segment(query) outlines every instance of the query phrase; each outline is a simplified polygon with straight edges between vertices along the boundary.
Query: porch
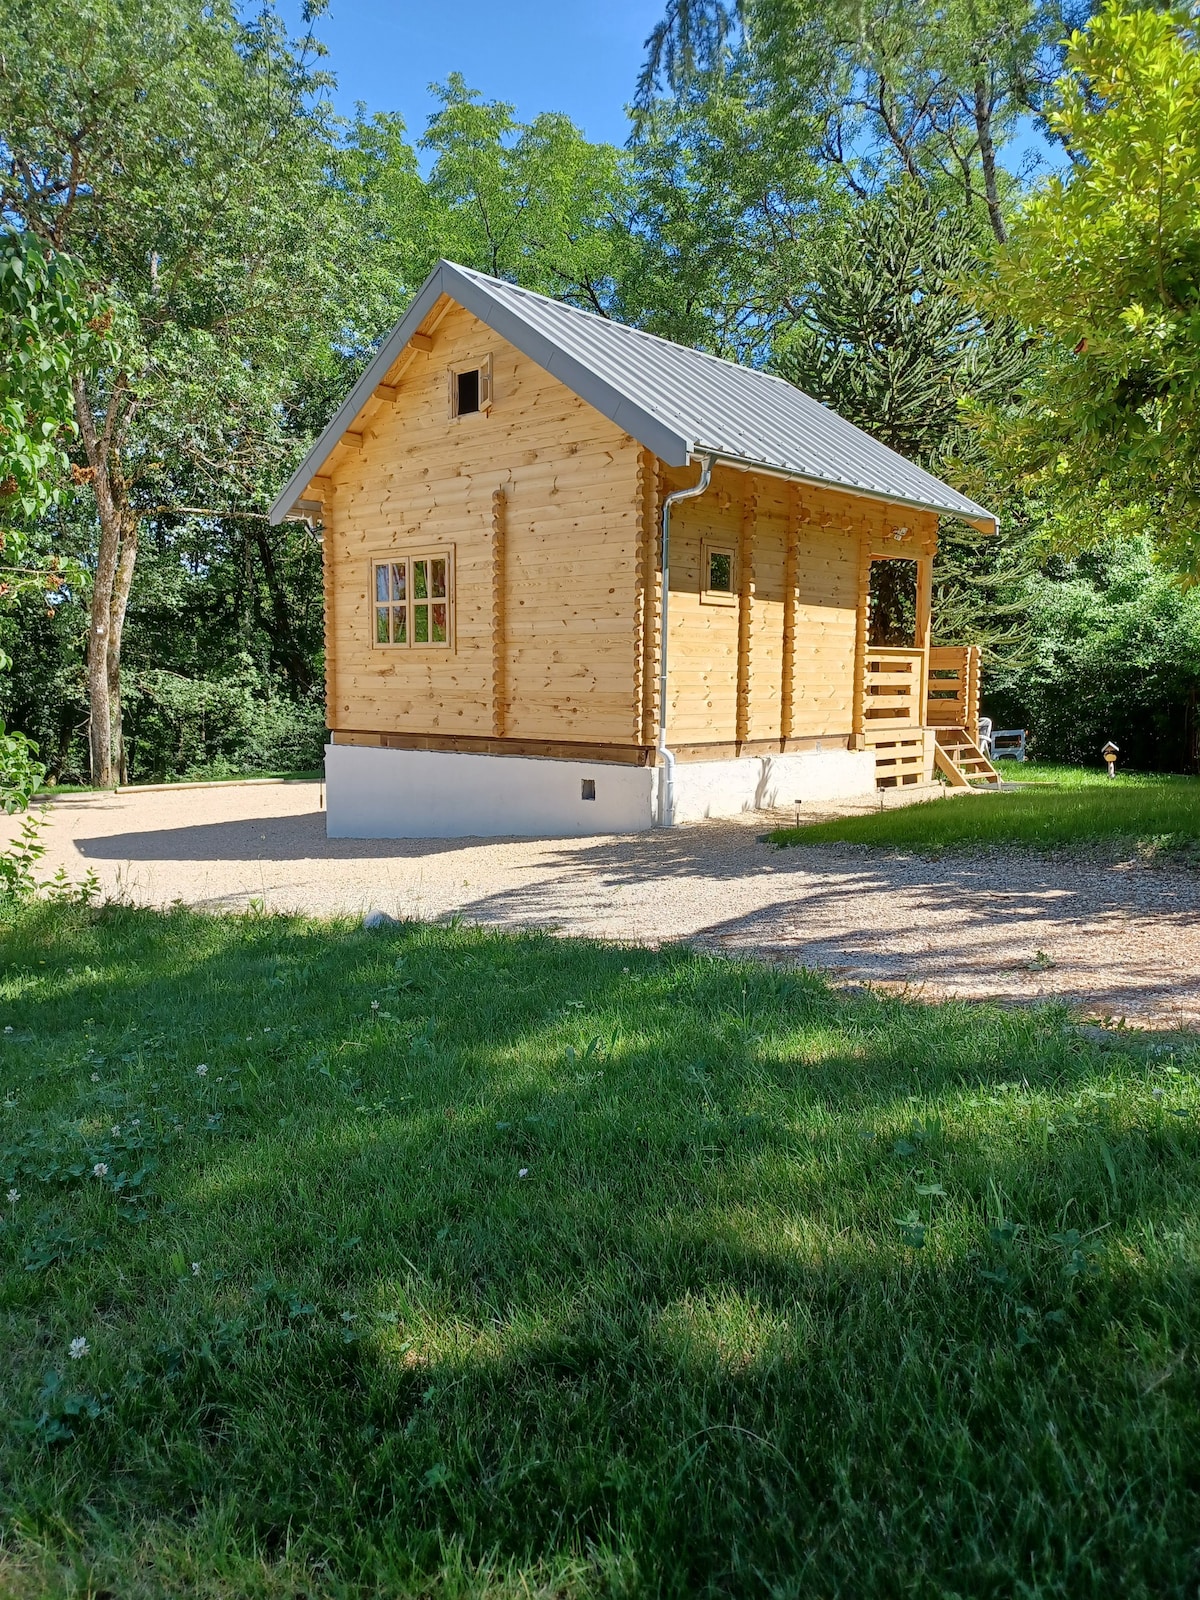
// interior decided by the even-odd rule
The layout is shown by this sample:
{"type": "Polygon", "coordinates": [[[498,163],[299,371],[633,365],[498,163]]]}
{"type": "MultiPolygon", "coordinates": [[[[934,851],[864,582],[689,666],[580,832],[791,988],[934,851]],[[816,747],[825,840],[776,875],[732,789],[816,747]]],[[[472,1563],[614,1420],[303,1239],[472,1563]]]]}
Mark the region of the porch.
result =
{"type": "Polygon", "coordinates": [[[968,788],[975,784],[998,787],[1001,777],[979,743],[980,647],[974,645],[915,648],[867,646],[860,688],[855,707],[856,746],[874,751],[877,788],[895,788],[932,782],[936,771],[954,788],[968,788]]]}

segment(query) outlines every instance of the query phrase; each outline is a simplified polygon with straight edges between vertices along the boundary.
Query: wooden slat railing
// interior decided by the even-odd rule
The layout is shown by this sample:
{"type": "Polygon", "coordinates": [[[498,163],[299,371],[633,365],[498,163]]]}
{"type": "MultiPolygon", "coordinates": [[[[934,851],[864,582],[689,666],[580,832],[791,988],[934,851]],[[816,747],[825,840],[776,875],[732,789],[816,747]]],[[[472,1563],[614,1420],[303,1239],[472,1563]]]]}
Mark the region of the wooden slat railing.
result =
{"type": "Polygon", "coordinates": [[[929,670],[925,722],[927,726],[935,728],[955,727],[964,729],[975,743],[979,735],[980,681],[980,647],[976,645],[932,647],[929,654],[929,670]]]}
{"type": "Polygon", "coordinates": [[[863,715],[865,732],[868,736],[885,730],[922,726],[920,695],[923,661],[922,650],[885,647],[869,647],[865,654],[863,715]]]}

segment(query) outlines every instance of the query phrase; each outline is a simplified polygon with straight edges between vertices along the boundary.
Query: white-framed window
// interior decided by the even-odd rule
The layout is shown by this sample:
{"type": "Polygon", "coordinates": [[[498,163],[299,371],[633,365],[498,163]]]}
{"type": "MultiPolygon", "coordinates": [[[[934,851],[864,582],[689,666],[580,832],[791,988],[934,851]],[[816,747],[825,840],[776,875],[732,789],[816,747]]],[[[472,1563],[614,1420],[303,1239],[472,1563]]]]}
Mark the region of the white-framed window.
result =
{"type": "Polygon", "coordinates": [[[372,561],[373,639],[376,647],[451,648],[453,641],[454,565],[451,547],[414,555],[392,555],[372,561]]]}
{"type": "Polygon", "coordinates": [[[702,541],[702,555],[700,581],[700,597],[702,602],[712,604],[735,605],[737,601],[737,552],[735,544],[707,538],[702,541]]]}
{"type": "Polygon", "coordinates": [[[490,411],[492,403],[492,359],[489,353],[482,361],[466,367],[448,369],[448,383],[449,415],[453,419],[470,414],[490,411]]]}

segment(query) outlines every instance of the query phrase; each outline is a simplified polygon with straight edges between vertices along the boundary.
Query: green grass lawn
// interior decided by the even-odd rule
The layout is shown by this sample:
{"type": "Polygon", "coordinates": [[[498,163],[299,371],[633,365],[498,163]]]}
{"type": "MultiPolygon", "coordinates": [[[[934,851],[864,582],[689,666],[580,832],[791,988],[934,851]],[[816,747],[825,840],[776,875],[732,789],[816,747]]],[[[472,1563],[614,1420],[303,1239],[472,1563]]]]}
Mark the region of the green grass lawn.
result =
{"type": "Polygon", "coordinates": [[[28,909],[0,933],[0,1060],[6,1097],[0,1134],[0,1594],[11,1596],[640,1596],[1158,1597],[1194,1593],[1200,1570],[1199,1088],[1193,1047],[1079,1033],[1064,1013],[835,995],[813,976],[697,955],[420,925],[368,932],[346,924],[56,905],[28,909]]]}
{"type": "Polygon", "coordinates": [[[938,850],[957,847],[1021,847],[1041,850],[1121,844],[1148,856],[1193,858],[1200,847],[1200,778],[1126,773],[1110,781],[1103,770],[1002,762],[998,765],[1004,780],[1021,786],[1013,790],[950,795],[932,802],[824,823],[779,829],[769,837],[780,846],[848,842],[882,847],[938,850]]]}

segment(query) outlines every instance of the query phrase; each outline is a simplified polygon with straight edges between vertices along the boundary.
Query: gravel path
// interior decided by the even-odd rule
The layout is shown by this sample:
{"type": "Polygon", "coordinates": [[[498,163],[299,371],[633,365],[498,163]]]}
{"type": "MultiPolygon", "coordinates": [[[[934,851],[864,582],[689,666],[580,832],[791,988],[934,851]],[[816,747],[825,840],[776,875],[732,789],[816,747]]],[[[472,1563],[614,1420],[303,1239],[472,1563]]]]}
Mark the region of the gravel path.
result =
{"type": "Polygon", "coordinates": [[[383,910],[396,917],[436,918],[457,911],[470,921],[499,926],[545,926],[567,933],[649,942],[674,939],[826,969],[839,981],[881,983],[932,997],[1064,998],[1091,1016],[1169,1028],[1200,1026],[1200,875],[1161,869],[1012,856],[945,855],[938,861],[847,846],[777,850],[758,841],[767,821],[712,823],[638,835],[577,840],[327,841],[317,784],[258,784],[59,798],[48,809],[46,872],[63,865],[74,878],[92,867],[107,892],[144,904],[188,903],[213,910],[249,907],[327,914],[383,910]]]}

